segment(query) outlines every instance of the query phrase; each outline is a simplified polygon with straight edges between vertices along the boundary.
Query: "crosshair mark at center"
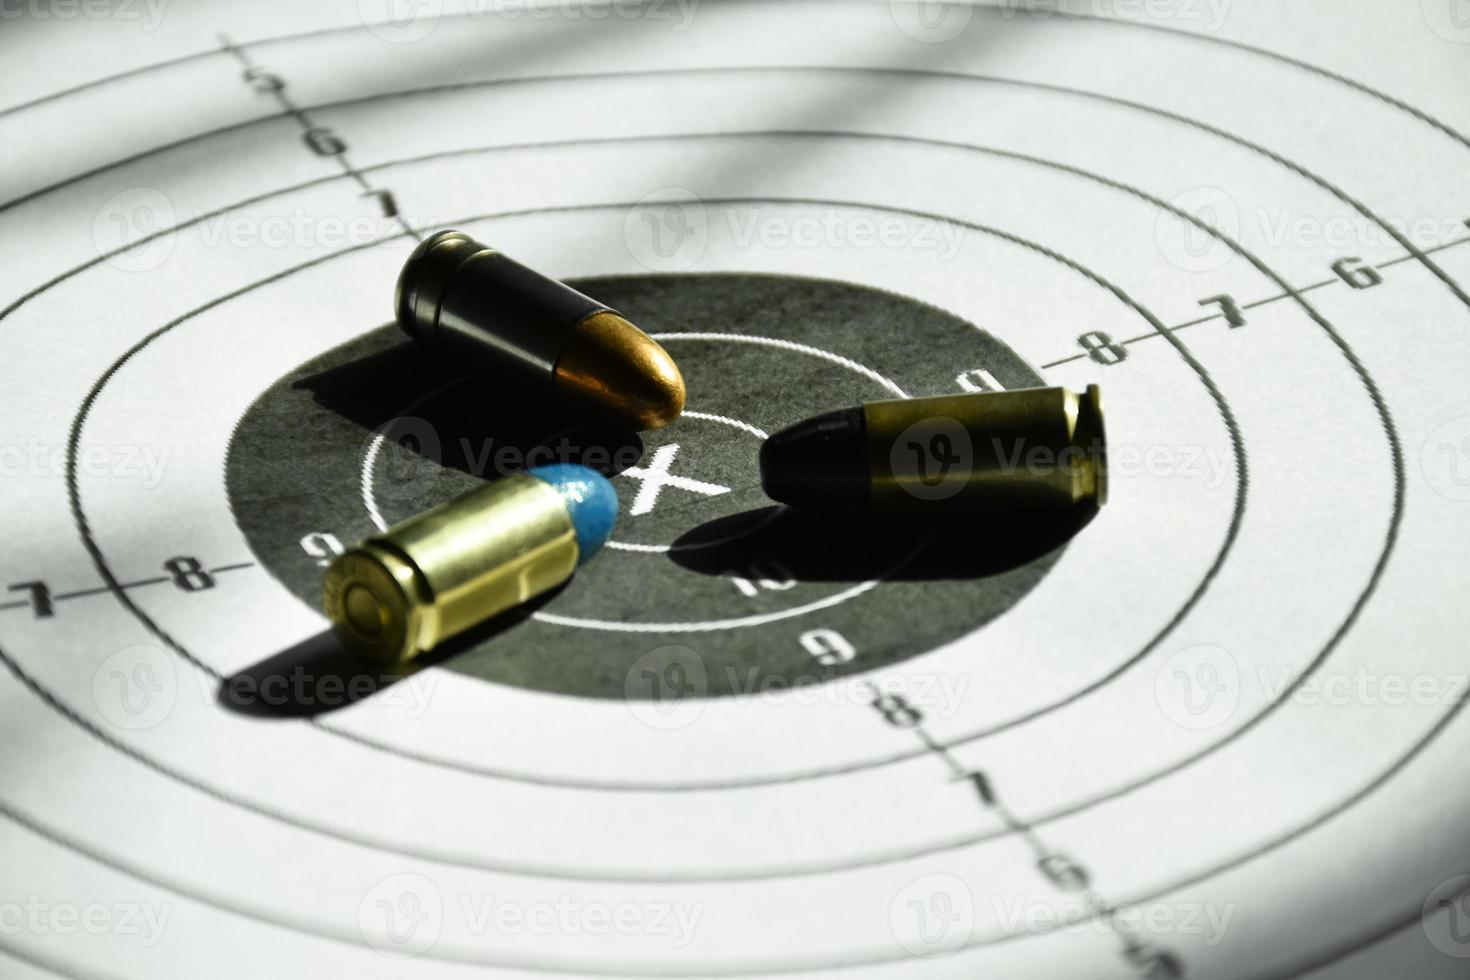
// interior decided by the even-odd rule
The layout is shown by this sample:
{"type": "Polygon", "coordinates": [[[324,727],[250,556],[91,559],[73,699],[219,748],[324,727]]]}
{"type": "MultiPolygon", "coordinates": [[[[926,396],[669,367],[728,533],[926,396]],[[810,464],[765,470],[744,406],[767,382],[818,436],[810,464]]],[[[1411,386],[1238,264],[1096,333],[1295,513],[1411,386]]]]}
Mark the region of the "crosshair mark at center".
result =
{"type": "MultiPolygon", "coordinates": [[[[688,446],[682,442],[659,447],[644,464],[626,468],[617,475],[639,481],[639,487],[627,511],[628,517],[654,515],[664,487],[673,487],[707,499],[733,492],[736,488],[708,480],[696,479],[690,472],[691,463],[686,455],[680,455],[688,446]]],[[[686,409],[682,414],[683,419],[711,422],[744,432],[762,441],[768,437],[768,433],[755,425],[723,415],[686,409]]],[[[664,554],[671,550],[670,544],[650,544],[615,541],[608,542],[608,547],[614,550],[639,553],[664,554]]],[[[689,451],[697,454],[697,447],[689,451]]]]}
{"type": "Polygon", "coordinates": [[[728,493],[731,488],[721,485],[674,474],[670,469],[680,449],[680,444],[670,444],[659,448],[654,454],[649,466],[631,466],[618,475],[638,480],[640,485],[630,509],[630,515],[635,516],[646,514],[653,510],[665,487],[674,487],[688,492],[711,497],[728,493]]]}

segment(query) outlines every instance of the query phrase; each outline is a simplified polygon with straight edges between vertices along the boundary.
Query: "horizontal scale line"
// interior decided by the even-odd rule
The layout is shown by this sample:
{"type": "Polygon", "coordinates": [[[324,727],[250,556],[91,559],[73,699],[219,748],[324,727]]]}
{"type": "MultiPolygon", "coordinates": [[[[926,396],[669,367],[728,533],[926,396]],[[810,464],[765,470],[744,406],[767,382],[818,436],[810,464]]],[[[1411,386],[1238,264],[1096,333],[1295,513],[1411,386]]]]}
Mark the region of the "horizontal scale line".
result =
{"type": "MultiPolygon", "coordinates": [[[[1252,310],[1293,297],[1293,293],[1288,292],[1274,295],[1240,305],[1241,310],[1252,310]]],[[[1344,283],[1342,279],[1336,277],[1296,288],[1295,295],[1300,295],[1334,285],[1344,283]]],[[[1216,314],[1165,328],[1167,333],[1172,333],[1198,325],[1221,319],[1224,314],[1216,314]]],[[[1432,254],[1470,243],[1470,236],[1421,250],[1425,254],[1432,254]]],[[[1045,370],[1086,358],[1087,354],[1078,354],[1040,365],[1045,370]]],[[[1376,264],[1375,268],[1384,269],[1415,259],[1414,254],[1406,254],[1397,258],[1376,264]]],[[[1120,341],[1124,346],[1163,336],[1159,332],[1153,331],[1120,341]]]]}

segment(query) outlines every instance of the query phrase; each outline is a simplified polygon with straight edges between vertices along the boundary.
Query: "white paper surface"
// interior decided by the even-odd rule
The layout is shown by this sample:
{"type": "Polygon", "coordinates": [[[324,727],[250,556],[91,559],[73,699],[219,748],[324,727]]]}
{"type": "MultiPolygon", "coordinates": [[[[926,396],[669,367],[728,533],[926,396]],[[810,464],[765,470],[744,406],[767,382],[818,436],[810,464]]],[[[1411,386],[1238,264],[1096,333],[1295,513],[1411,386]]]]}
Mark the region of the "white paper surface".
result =
{"type": "MultiPolygon", "coordinates": [[[[0,975],[16,976],[762,975],[826,970],[881,977],[1460,977],[1470,954],[1470,784],[1464,777],[1470,518],[1470,12],[1463,3],[1230,2],[999,4],[664,2],[594,6],[169,3],[13,6],[0,37],[0,464],[0,914],[0,975]],[[815,695],[712,699],[671,720],[625,703],[530,692],[435,668],[312,725],[221,710],[211,675],[244,670],[325,626],[253,558],[221,479],[231,431],[259,393],[298,365],[387,320],[384,297],[418,230],[459,223],[559,277],[685,272],[769,273],[839,280],[915,298],[984,328],[1054,384],[1107,390],[1113,499],[1042,581],[995,621],[869,677],[924,708],[918,727],[893,722],[845,681],[815,695]],[[662,254],[639,229],[671,201],[701,221],[696,249],[662,254]],[[169,580],[146,584],[176,555],[207,555],[216,586],[192,592],[169,580]],[[893,242],[860,237],[871,215],[904,215],[893,242]]],[[[725,618],[752,615],[733,588],[725,618]]],[[[791,612],[792,635],[823,623],[791,612]]],[[[699,643],[653,632],[648,645],[699,643]]]]}

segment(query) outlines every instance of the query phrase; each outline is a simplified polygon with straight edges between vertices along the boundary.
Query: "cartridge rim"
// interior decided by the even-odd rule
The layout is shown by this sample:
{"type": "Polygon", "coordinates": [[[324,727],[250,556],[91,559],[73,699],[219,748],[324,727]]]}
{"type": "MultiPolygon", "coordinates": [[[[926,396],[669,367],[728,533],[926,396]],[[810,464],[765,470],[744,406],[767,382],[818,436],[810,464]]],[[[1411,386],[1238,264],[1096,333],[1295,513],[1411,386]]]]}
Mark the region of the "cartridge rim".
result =
{"type": "Polygon", "coordinates": [[[1109,487],[1108,482],[1103,404],[1100,386],[1090,383],[1078,401],[1077,419],[1074,439],[1083,448],[1088,462],[1093,488],[1092,497],[1098,507],[1106,505],[1109,487]]]}
{"type": "Polygon", "coordinates": [[[430,606],[429,591],[411,565],[393,552],[373,542],[366,542],[337,558],[327,570],[323,585],[324,606],[339,641],[346,647],[375,662],[390,666],[407,663],[420,651],[424,623],[422,610],[430,606]]]}
{"type": "Polygon", "coordinates": [[[460,231],[442,231],[420,242],[404,265],[395,287],[395,315],[400,327],[411,336],[431,335],[438,329],[439,313],[449,284],[464,265],[479,254],[494,252],[460,231]]]}

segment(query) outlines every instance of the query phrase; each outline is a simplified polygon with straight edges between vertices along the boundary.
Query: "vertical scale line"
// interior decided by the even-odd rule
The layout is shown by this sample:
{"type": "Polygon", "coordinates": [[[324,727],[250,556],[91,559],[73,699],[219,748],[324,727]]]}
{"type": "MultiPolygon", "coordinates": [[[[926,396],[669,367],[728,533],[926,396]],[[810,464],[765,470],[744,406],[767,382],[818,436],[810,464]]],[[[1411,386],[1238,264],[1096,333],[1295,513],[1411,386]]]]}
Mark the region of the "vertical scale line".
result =
{"type": "Polygon", "coordinates": [[[967,782],[973,787],[982,810],[992,813],[1031,853],[1036,870],[1061,895],[1079,895],[1089,915],[1096,918],[1119,943],[1122,958],[1139,972],[1140,977],[1178,978],[1184,975],[1183,961],[1173,950],[1152,942],[1119,921],[1120,909],[1093,885],[1091,874],[1084,865],[1050,844],[1004,800],[984,770],[966,765],[927,729],[923,714],[900,694],[885,694],[872,684],[866,684],[873,699],[868,703],[881,714],[891,727],[911,731],[927,753],[941,762],[949,773],[951,783],[967,782]]]}
{"type": "MultiPolygon", "coordinates": [[[[222,50],[235,58],[244,69],[244,80],[253,83],[258,80],[264,83],[257,91],[270,93],[284,112],[297,122],[309,144],[316,147],[311,141],[320,134],[332,132],[328,128],[320,126],[286,92],[285,82],[279,75],[266,71],[249,57],[242,46],[236,44],[223,32],[219,37],[222,50]]],[[[390,191],[375,186],[349,161],[344,143],[339,150],[319,154],[333,157],[346,175],[355,181],[363,190],[363,196],[378,196],[387,217],[393,219],[410,239],[420,240],[424,237],[400,212],[390,191]]]]}

